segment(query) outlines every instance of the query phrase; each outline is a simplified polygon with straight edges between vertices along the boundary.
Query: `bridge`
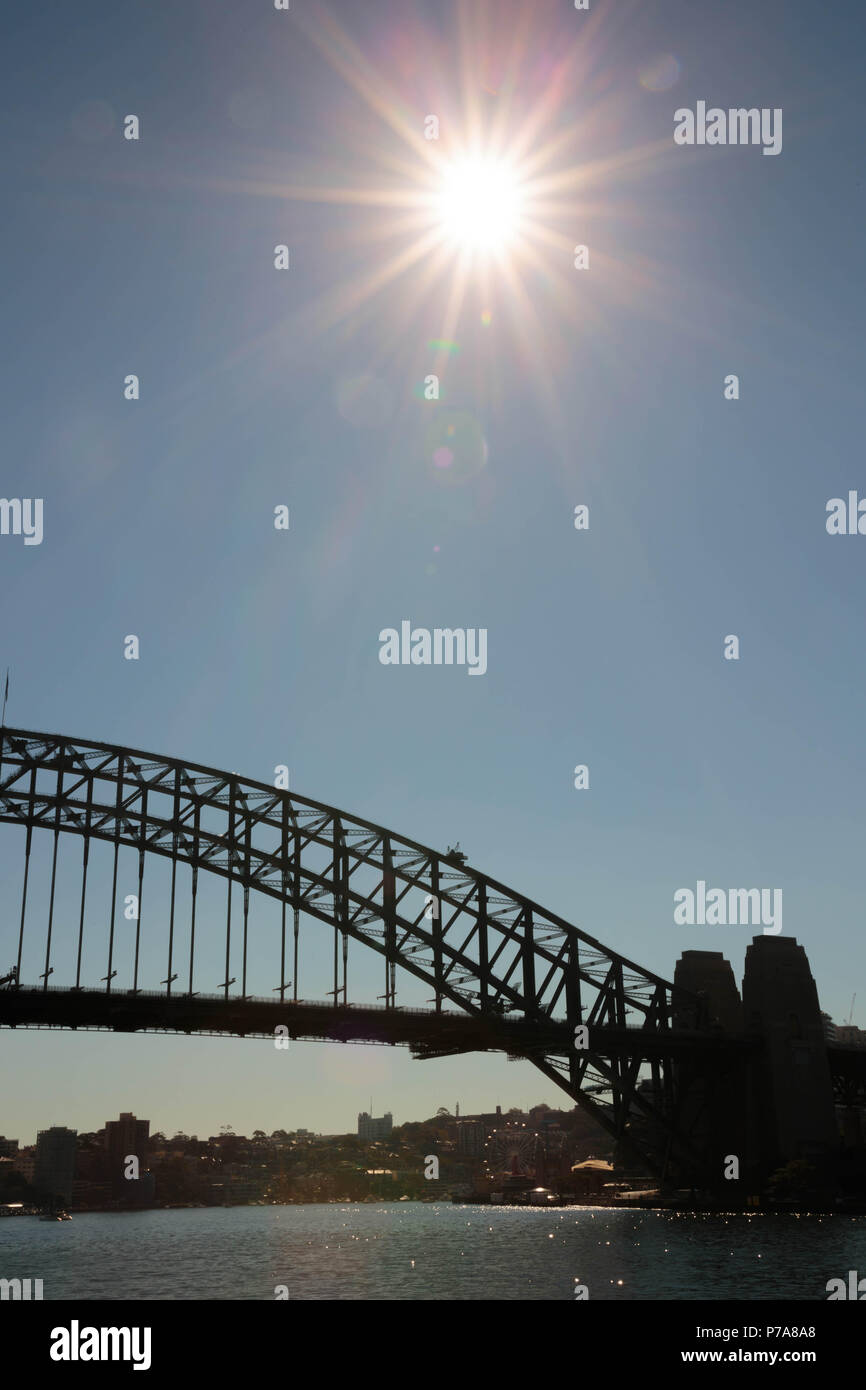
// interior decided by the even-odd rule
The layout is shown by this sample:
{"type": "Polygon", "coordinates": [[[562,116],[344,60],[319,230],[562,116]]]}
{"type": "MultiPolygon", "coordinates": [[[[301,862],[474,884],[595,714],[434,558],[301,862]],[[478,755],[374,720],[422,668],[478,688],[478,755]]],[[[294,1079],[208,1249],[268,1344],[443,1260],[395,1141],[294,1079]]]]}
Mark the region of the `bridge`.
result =
{"type": "MultiPolygon", "coordinates": [[[[638,1162],[661,1178],[704,1183],[719,1171],[718,1154],[741,1124],[738,1100],[751,1070],[767,1068],[768,1029],[720,1022],[730,1004],[728,984],[718,994],[715,957],[703,967],[695,960],[671,983],[617,953],[563,918],[468,865],[463,854],[437,851],[329,805],[239,775],[115,745],[4,727],[0,729],[0,821],[18,828],[21,843],[20,902],[14,906],[13,964],[0,991],[0,1026],[295,1038],[407,1045],[420,1060],[490,1050],[528,1061],[598,1121],[638,1162]],[[360,948],[365,967],[378,958],[382,991],[377,1000],[349,1001],[349,943],[360,948]],[[309,953],[320,967],[326,944],[331,987],[325,999],[305,1000],[298,984],[309,953]],[[45,901],[33,915],[35,839],[47,841],[45,901]],[[58,894],[60,845],[81,844],[74,890],[65,860],[58,894]],[[421,985],[428,1008],[401,1002],[421,985]],[[94,876],[102,893],[111,881],[107,904],[94,905],[94,876]],[[271,917],[268,932],[255,928],[264,904],[271,917]],[[268,981],[269,995],[253,993],[253,976],[268,981]],[[168,875],[150,892],[155,867],[168,875]],[[59,967],[69,974],[65,986],[55,980],[59,967]]],[[[834,1083],[850,1098],[866,1074],[849,1054],[834,1083]]]]}

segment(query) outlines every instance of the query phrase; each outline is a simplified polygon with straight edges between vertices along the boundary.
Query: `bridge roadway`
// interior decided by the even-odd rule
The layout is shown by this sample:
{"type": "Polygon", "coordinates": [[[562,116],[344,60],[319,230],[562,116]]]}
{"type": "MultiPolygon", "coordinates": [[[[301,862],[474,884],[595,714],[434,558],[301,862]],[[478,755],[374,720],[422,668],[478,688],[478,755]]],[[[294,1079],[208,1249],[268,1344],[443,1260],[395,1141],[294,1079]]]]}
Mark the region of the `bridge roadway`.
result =
{"type": "MultiPolygon", "coordinates": [[[[168,994],[158,991],[110,991],[24,985],[0,990],[0,1027],[76,1029],[105,1029],[117,1032],[156,1032],[274,1038],[277,1026],[285,1026],[291,1039],[409,1046],[417,1057],[438,1057],[474,1051],[503,1051],[511,1057],[531,1059],[535,1055],[574,1056],[574,1030],[567,1022],[554,1020],[538,1023],[490,1012],[481,1014],[307,1001],[285,1001],[198,994],[168,994]]],[[[599,1056],[644,1059],[743,1054],[760,1046],[760,1038],[729,1038],[717,1031],[599,1027],[590,1027],[588,1052],[599,1056]]]]}

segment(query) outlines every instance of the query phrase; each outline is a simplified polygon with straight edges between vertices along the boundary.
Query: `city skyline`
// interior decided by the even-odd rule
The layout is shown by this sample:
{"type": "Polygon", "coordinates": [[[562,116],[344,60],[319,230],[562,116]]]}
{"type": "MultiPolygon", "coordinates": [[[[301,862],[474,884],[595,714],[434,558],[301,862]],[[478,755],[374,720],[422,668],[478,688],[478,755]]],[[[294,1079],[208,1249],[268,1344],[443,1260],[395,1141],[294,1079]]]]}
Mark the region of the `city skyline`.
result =
{"type": "MultiPolygon", "coordinates": [[[[313,1130],[301,1123],[287,1123],[269,1127],[262,1123],[252,1124],[246,1131],[231,1125],[232,1132],[238,1135],[250,1135],[256,1130],[261,1130],[270,1135],[281,1130],[291,1133],[306,1132],[322,1138],[344,1135],[356,1132],[358,1116],[357,1110],[347,1129],[335,1129],[331,1131],[313,1130]]],[[[515,1108],[525,1115],[542,1104],[556,1110],[570,1109],[567,1096],[560,1095],[558,1101],[555,1095],[552,1101],[540,1099],[526,1105],[505,1105],[497,1099],[493,1108],[498,1106],[504,1117],[515,1108]]],[[[36,1130],[32,1139],[21,1138],[7,1117],[5,1107],[0,1114],[0,1140],[16,1140],[20,1148],[31,1147],[36,1141],[36,1130]]],[[[50,1123],[39,1122],[39,1130],[51,1128],[75,1128],[78,1134],[97,1134],[103,1130],[106,1122],[95,1126],[70,1121],[58,1122],[53,1118],[50,1123]]],[[[185,1134],[191,1137],[205,1133],[208,1127],[191,1125],[175,1128],[152,1122],[152,1133],[163,1133],[169,1140],[176,1134],[185,1134]]],[[[456,1119],[470,1118],[474,1114],[491,1113],[482,1106],[475,1110],[466,1109],[465,1114],[461,1103],[459,1116],[443,1102],[450,1115],[456,1119]]],[[[207,1132],[209,1138],[217,1137],[226,1126],[221,1125],[207,1132]]],[[[140,1113],[133,1106],[132,1110],[119,1109],[117,1114],[129,1113],[135,1115],[140,1113]]],[[[438,1105],[429,1115],[416,1118],[431,1118],[442,1108],[438,1105]]],[[[399,1120],[394,1123],[395,1128],[414,1121],[399,1120]]]]}
{"type": "MultiPolygon", "coordinates": [[[[222,1127],[220,1131],[207,1136],[208,1140],[218,1139],[228,1130],[238,1138],[248,1137],[257,1132],[263,1132],[270,1137],[281,1132],[318,1138],[343,1137],[357,1132],[357,1124],[361,1119],[362,1113],[370,1117],[370,1112],[360,1112],[356,1117],[356,1124],[345,1130],[337,1130],[331,1134],[310,1130],[301,1125],[290,1129],[283,1125],[272,1131],[265,1130],[258,1124],[247,1134],[230,1127],[222,1127]]],[[[499,1102],[493,1111],[466,1112],[448,1111],[448,1118],[458,1121],[474,1121],[480,1115],[499,1116],[504,1122],[512,1112],[526,1115],[547,1105],[540,1101],[527,1107],[511,1106],[504,1108],[499,1102]]],[[[168,1142],[179,1134],[191,1139],[201,1138],[192,1126],[172,1132],[157,1125],[151,1130],[150,1140],[161,1133],[168,1142]]],[[[106,1126],[117,1125],[117,1120],[108,1120],[93,1130],[80,1126],[71,1131],[81,1137],[106,1133],[106,1126]]],[[[20,1149],[33,1147],[35,1141],[19,1140],[16,1136],[0,1133],[0,1145],[16,1144],[20,1149]]],[[[119,1111],[120,1120],[130,1119],[151,1125],[150,1119],[137,1117],[134,1111],[119,1111]]],[[[441,1113],[442,1107],[438,1107],[434,1115],[394,1123],[393,1128],[398,1129],[405,1123],[416,1123],[434,1118],[441,1113]]],[[[68,1125],[57,1125],[53,1122],[42,1126],[39,1132],[55,1129],[70,1129],[68,1125]]],[[[549,1106],[549,1110],[565,1111],[571,1108],[567,1105],[549,1106]]],[[[392,1113],[386,1111],[383,1117],[371,1116],[374,1119],[386,1118],[393,1121],[392,1113]]]]}

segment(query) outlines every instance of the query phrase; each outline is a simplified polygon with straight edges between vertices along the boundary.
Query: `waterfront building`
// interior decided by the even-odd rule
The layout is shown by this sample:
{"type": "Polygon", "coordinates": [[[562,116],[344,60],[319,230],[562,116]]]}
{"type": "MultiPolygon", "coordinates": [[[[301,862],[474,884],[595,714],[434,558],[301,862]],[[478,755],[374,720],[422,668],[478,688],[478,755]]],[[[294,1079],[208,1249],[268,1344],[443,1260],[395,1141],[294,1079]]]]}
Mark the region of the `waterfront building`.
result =
{"type": "Polygon", "coordinates": [[[147,1205],[152,1203],[154,1195],[154,1178],[147,1171],[147,1162],[149,1131],[149,1120],[138,1120],[131,1112],[122,1112],[118,1120],[106,1122],[104,1145],[109,1179],[115,1198],[129,1205],[147,1205]],[[132,1157],[137,1158],[139,1176],[135,1178],[127,1177],[128,1160],[132,1157]]]}
{"type": "Polygon", "coordinates": [[[54,1126],[38,1133],[37,1138],[33,1184],[42,1196],[52,1201],[61,1201],[68,1204],[71,1199],[75,1172],[77,1131],[58,1126],[54,1126]]]}
{"type": "Polygon", "coordinates": [[[137,1119],[134,1114],[122,1111],[118,1120],[106,1122],[104,1144],[112,1180],[122,1175],[125,1162],[128,1156],[133,1155],[138,1158],[140,1166],[144,1167],[149,1135],[149,1121],[137,1119]]]}

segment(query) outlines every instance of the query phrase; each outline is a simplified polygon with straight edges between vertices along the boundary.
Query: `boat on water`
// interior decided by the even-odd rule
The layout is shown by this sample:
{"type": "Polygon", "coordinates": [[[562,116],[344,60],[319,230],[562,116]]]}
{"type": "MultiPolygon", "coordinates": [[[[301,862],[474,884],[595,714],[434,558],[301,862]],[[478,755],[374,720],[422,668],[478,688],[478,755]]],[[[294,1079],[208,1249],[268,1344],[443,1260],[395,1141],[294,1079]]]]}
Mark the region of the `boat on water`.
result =
{"type": "Polygon", "coordinates": [[[41,1213],[39,1219],[42,1221],[55,1222],[68,1221],[72,1219],[68,1212],[64,1210],[60,1210],[41,1213]]]}

